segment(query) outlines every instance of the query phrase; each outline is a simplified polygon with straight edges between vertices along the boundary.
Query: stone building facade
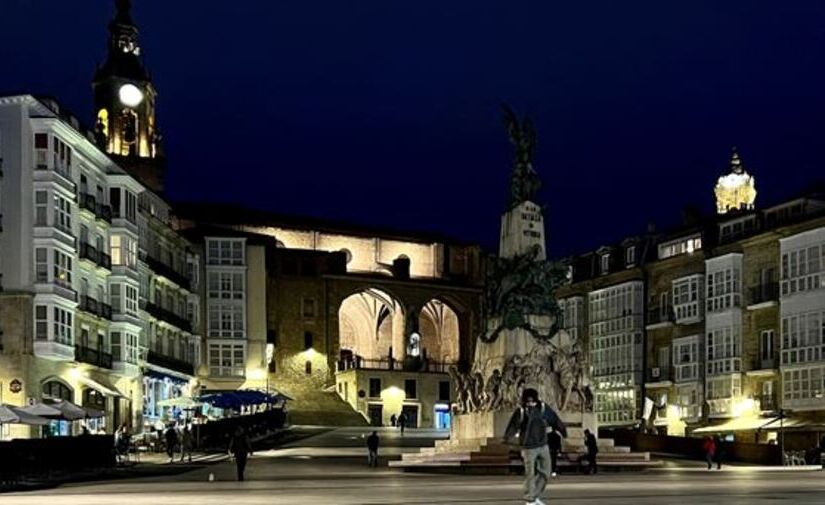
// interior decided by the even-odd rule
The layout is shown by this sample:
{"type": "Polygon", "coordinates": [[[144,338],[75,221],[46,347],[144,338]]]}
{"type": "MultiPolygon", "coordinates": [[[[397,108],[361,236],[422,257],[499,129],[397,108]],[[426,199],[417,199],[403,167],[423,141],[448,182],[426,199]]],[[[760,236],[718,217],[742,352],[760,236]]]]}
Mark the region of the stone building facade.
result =
{"type": "MultiPolygon", "coordinates": [[[[821,346],[825,341],[822,306],[825,301],[823,230],[825,223],[825,197],[815,192],[763,209],[754,209],[752,193],[738,210],[723,204],[715,217],[686,212],[684,225],[663,234],[655,231],[570,259],[571,283],[558,292],[567,327],[572,328],[588,344],[600,424],[607,427],[636,426],[673,434],[727,433],[748,441],[776,439],[780,410],[788,420],[790,443],[805,444],[825,427],[821,346]],[[641,287],[642,308],[621,299],[608,303],[606,314],[597,301],[634,283],[641,287]],[[644,316],[644,324],[635,328],[624,323],[638,314],[644,316]],[[634,346],[628,347],[625,328],[632,333],[634,346]],[[630,375],[615,376],[613,372],[633,371],[630,375]]],[[[749,189],[754,187],[753,176],[748,176],[749,189]]]]}
{"type": "Polygon", "coordinates": [[[235,382],[220,379],[213,368],[213,346],[218,343],[212,324],[220,324],[213,314],[213,295],[201,290],[206,340],[202,381],[207,388],[268,387],[291,396],[292,422],[318,422],[331,416],[356,418],[363,422],[388,424],[393,410],[402,409],[421,426],[433,427],[446,418],[434,410],[447,411],[434,383],[449,382],[448,366],[468,367],[481,322],[481,251],[475,246],[460,245],[426,236],[406,235],[390,231],[368,230],[358,226],[297,220],[271,214],[225,208],[216,213],[202,207],[180,206],[177,224],[194,243],[202,244],[208,287],[211,268],[207,243],[212,240],[244,241],[248,250],[260,249],[259,266],[246,265],[250,284],[255,278],[263,282],[260,295],[244,294],[247,314],[261,313],[260,328],[220,342],[244,345],[243,367],[237,369],[235,382]],[[359,386],[377,378],[395,394],[366,397],[367,390],[359,386]],[[420,383],[414,398],[403,395],[405,380],[420,383]]]}

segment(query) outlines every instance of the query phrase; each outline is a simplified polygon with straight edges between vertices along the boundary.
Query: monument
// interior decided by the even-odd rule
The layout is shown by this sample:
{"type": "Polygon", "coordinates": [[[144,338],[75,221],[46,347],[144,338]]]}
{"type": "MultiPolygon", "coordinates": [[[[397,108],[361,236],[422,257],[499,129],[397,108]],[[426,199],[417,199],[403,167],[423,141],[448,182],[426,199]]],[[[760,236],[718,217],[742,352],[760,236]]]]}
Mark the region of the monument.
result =
{"type": "MultiPolygon", "coordinates": [[[[547,260],[543,211],[535,199],[542,184],[533,166],[536,132],[529,120],[519,120],[511,109],[504,107],[504,122],[515,152],[507,207],[501,219],[499,255],[488,261],[484,297],[485,327],[476,344],[474,360],[469,371],[461,373],[455,366],[450,372],[455,388],[450,438],[416,454],[405,454],[402,459],[390,464],[409,470],[479,467],[505,469],[522,464],[512,458],[511,448],[501,442],[506,426],[525,388],[535,388],[543,401],[554,408],[569,427],[563,450],[575,465],[584,450],[584,429],[598,433],[592,392],[590,387],[588,355],[579,341],[560,329],[560,312],[554,292],[566,279],[567,269],[547,260]]],[[[599,440],[602,457],[621,454],[621,458],[650,463],[648,453],[631,454],[628,448],[613,447],[612,440],[599,440]]]]}
{"type": "Polygon", "coordinates": [[[461,439],[500,438],[524,388],[531,387],[539,391],[541,399],[558,411],[566,421],[576,427],[596,430],[592,397],[587,376],[587,355],[580,347],[580,343],[559,329],[560,312],[555,297],[555,291],[566,279],[566,269],[547,260],[543,211],[535,199],[542,184],[533,166],[536,132],[528,119],[520,121],[510,109],[505,107],[504,120],[510,141],[514,148],[514,159],[507,208],[501,219],[499,255],[488,262],[485,296],[486,329],[478,340],[472,369],[466,375],[453,370],[454,381],[457,385],[457,399],[451,437],[461,439]]]}

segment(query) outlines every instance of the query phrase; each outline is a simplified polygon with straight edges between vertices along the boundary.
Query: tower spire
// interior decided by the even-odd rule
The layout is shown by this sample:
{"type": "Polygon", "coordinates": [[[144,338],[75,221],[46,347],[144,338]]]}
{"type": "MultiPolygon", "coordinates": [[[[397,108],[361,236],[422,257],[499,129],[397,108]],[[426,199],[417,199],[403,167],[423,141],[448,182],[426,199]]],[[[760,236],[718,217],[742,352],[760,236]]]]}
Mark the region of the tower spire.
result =
{"type": "Polygon", "coordinates": [[[96,138],[99,145],[145,185],[156,192],[162,191],[165,165],[155,115],[156,92],[148,72],[144,67],[138,42],[139,31],[132,16],[132,0],[114,0],[115,12],[108,26],[109,35],[107,56],[103,64],[98,67],[93,80],[96,110],[96,138]]]}

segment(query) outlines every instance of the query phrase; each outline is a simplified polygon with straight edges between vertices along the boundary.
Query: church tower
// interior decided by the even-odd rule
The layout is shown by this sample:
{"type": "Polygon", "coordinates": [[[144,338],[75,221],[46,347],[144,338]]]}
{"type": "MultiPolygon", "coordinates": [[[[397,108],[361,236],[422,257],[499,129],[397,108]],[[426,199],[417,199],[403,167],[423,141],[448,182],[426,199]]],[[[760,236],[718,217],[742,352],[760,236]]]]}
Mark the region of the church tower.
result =
{"type": "Polygon", "coordinates": [[[730,164],[730,173],[719,177],[714,192],[718,214],[723,214],[737,210],[749,210],[754,208],[755,201],[757,192],[756,191],[755,180],[753,176],[747,173],[743,166],[736,148],[734,148],[730,164]]]}
{"type": "Polygon", "coordinates": [[[142,62],[138,38],[139,31],[131,16],[131,0],[116,0],[116,13],[109,25],[108,53],[105,62],[97,68],[93,82],[94,101],[96,114],[95,131],[98,145],[113,157],[117,162],[154,192],[163,192],[165,162],[156,121],[156,93],[150,77],[142,62]]]}

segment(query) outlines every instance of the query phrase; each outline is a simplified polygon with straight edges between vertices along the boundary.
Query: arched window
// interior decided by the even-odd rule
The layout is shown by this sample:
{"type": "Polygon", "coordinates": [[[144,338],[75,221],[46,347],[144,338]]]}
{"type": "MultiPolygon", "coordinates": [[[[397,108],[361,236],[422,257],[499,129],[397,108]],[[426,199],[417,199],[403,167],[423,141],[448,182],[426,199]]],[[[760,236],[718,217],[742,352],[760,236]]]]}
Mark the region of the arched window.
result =
{"type": "Polygon", "coordinates": [[[107,109],[103,108],[98,111],[97,120],[96,131],[100,132],[104,137],[108,138],[109,132],[109,114],[107,109]]]}
{"type": "Polygon", "coordinates": [[[312,371],[312,365],[311,361],[307,360],[305,363],[305,372],[307,375],[311,375],[312,371]]]}
{"type": "Polygon", "coordinates": [[[68,401],[72,401],[73,395],[71,388],[61,382],[54,380],[43,383],[42,396],[53,399],[60,399],[68,401]]]}

